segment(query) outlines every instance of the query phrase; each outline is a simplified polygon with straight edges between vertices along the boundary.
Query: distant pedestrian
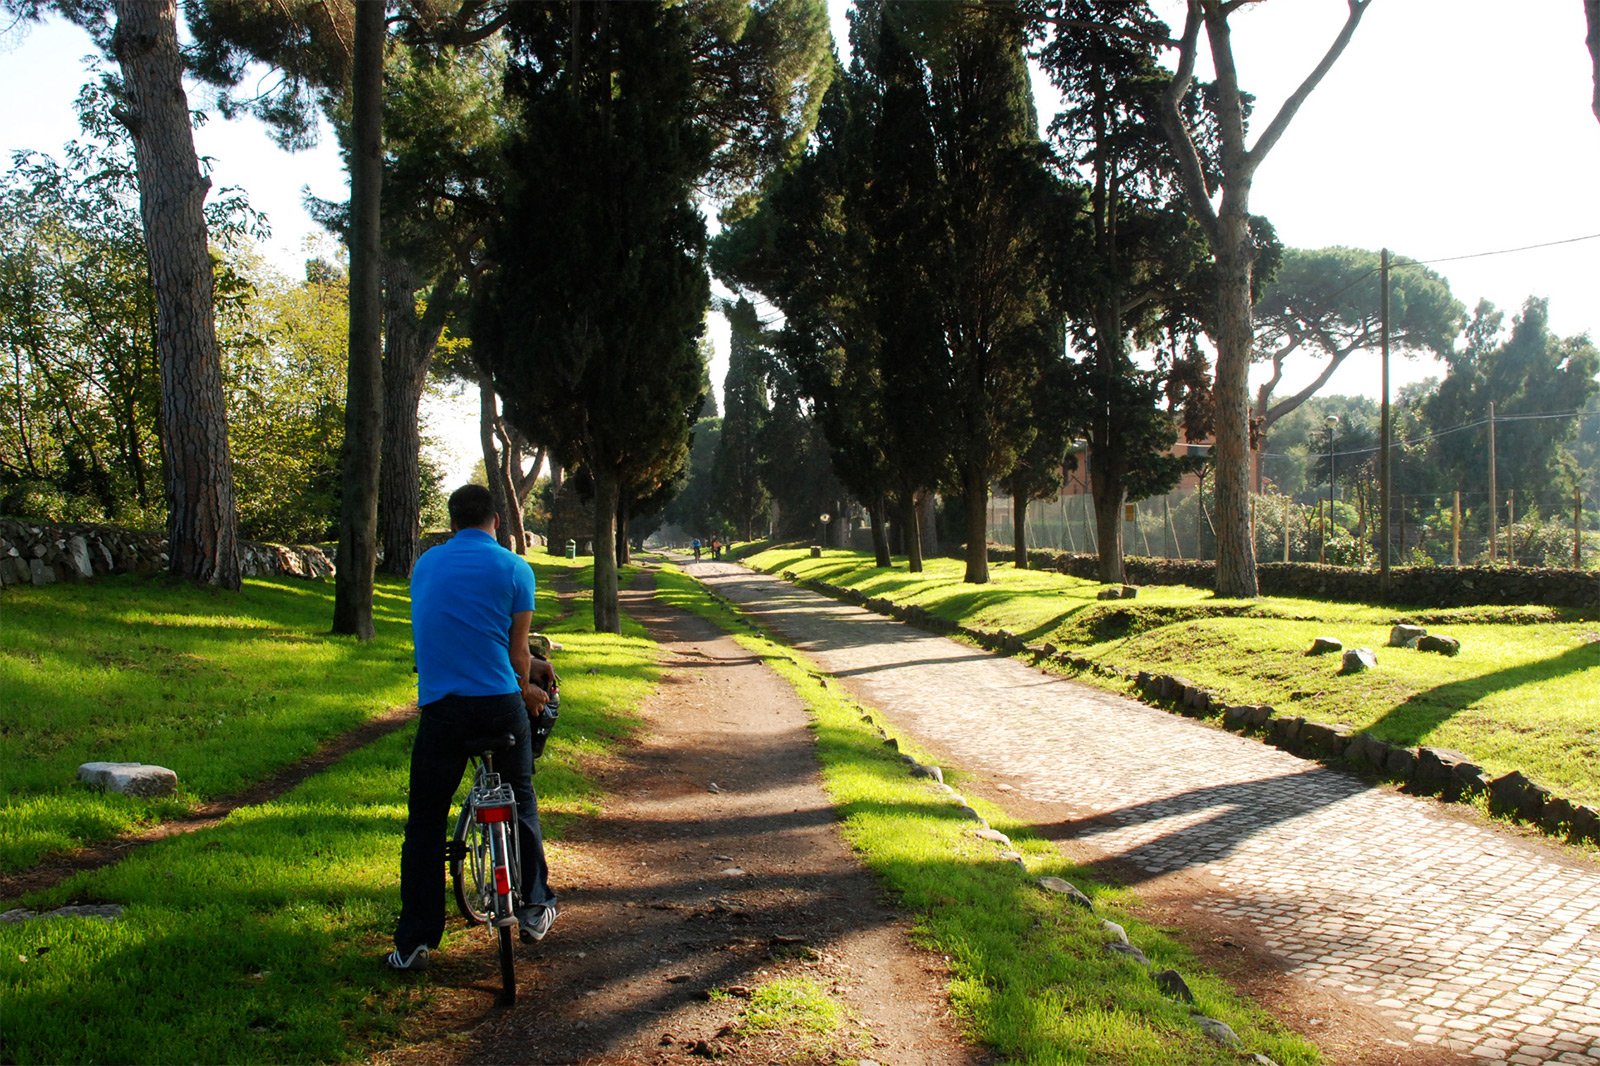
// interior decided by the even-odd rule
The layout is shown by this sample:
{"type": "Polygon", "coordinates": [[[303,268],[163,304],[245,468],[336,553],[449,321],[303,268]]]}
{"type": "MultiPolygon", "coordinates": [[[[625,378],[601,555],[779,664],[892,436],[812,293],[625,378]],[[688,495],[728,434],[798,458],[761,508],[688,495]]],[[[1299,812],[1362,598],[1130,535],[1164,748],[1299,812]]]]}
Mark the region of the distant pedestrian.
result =
{"type": "Polygon", "coordinates": [[[692,547],[694,559],[697,562],[701,561],[702,541],[697,537],[692,540],[692,547]]]}
{"type": "Polygon", "coordinates": [[[711,540],[711,549],[713,561],[720,559],[722,548],[722,543],[718,537],[714,536],[711,540]]]}

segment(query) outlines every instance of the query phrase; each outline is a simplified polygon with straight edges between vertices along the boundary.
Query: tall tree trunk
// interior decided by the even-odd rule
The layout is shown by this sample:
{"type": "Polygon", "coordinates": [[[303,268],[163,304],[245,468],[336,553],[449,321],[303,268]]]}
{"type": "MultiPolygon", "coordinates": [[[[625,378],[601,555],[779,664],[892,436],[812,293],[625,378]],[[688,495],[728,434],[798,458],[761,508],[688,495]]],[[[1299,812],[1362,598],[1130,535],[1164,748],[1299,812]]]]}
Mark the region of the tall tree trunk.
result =
{"type": "Polygon", "coordinates": [[[966,534],[964,583],[988,584],[987,533],[987,512],[989,483],[986,469],[970,463],[962,470],[962,482],[965,499],[966,534]]]}
{"type": "Polygon", "coordinates": [[[875,566],[879,568],[891,568],[892,562],[887,530],[887,502],[884,496],[880,495],[872,500],[868,510],[871,534],[875,553],[875,566]]]}
{"type": "MultiPolygon", "coordinates": [[[[421,319],[415,313],[415,294],[421,286],[414,267],[403,261],[391,258],[386,265],[384,293],[385,343],[383,382],[383,438],[378,501],[378,522],[383,552],[378,571],[395,576],[408,577],[419,553],[421,530],[421,497],[419,405],[426,386],[428,372],[446,314],[444,283],[436,285],[421,319]]],[[[452,290],[456,281],[452,277],[448,283],[452,290]]]]}
{"type": "Polygon", "coordinates": [[[1258,595],[1255,553],[1250,530],[1248,373],[1253,337],[1251,297],[1252,243],[1247,216],[1226,206],[1219,219],[1217,262],[1218,308],[1214,438],[1217,560],[1215,590],[1222,596],[1252,598],[1258,595]]]}
{"type": "Polygon", "coordinates": [[[1028,568],[1028,551],[1026,533],[1026,515],[1028,500],[1026,494],[1018,493],[1012,497],[1013,521],[1013,539],[1014,565],[1017,570],[1024,570],[1028,568]]]}
{"type": "Polygon", "coordinates": [[[593,551],[594,567],[593,620],[595,633],[621,633],[618,603],[618,580],[615,539],[619,497],[619,480],[615,470],[597,465],[593,470],[594,490],[594,540],[593,551]]]}
{"type": "Polygon", "coordinates": [[[1254,253],[1248,221],[1249,197],[1254,172],[1285,132],[1298,110],[1345,49],[1372,0],[1349,0],[1345,23],[1317,65],[1264,124],[1254,146],[1246,146],[1246,109],[1233,54],[1228,19],[1241,5],[1214,0],[1190,0],[1179,40],[1175,75],[1162,94],[1161,123],[1174,152],[1190,213],[1204,232],[1216,262],[1217,304],[1216,308],[1215,449],[1218,553],[1215,590],[1222,596],[1254,597],[1259,594],[1249,516],[1249,417],[1247,383],[1253,337],[1250,284],[1254,253]],[[1209,184],[1205,165],[1187,124],[1182,105],[1192,85],[1202,27],[1209,43],[1215,79],[1214,131],[1221,143],[1217,179],[1209,184]],[[1221,187],[1220,210],[1211,203],[1214,187],[1221,187]]]}
{"type": "Polygon", "coordinates": [[[1126,488],[1109,462],[1100,462],[1099,457],[1108,453],[1098,451],[1090,472],[1096,523],[1098,574],[1100,582],[1108,584],[1122,584],[1125,580],[1124,555],[1122,536],[1122,513],[1126,500],[1126,488]]]}
{"type": "Polygon", "coordinates": [[[909,573],[920,573],[923,569],[923,540],[921,526],[921,509],[919,503],[919,493],[910,493],[902,501],[902,519],[900,524],[903,528],[904,545],[909,573]]]}
{"type": "Polygon", "coordinates": [[[563,470],[561,464],[550,458],[550,490],[553,497],[560,492],[563,484],[563,470]]]}
{"type": "Polygon", "coordinates": [[[488,373],[480,368],[478,372],[480,395],[480,416],[479,433],[483,464],[487,483],[499,521],[496,540],[509,550],[512,546],[511,532],[512,512],[507,484],[496,444],[496,427],[499,421],[496,396],[488,373]]]}
{"type": "Polygon", "coordinates": [[[122,70],[127,91],[127,109],[118,115],[133,135],[144,233],[157,309],[156,340],[165,431],[162,436],[170,572],[199,583],[233,589],[241,587],[234,490],[228,445],[226,413],[214,317],[214,283],[203,206],[210,182],[200,174],[182,76],[184,65],[178,48],[174,0],[117,0],[113,51],[122,70]]]}
{"type": "Polygon", "coordinates": [[[628,530],[631,509],[629,497],[626,493],[619,493],[619,497],[617,517],[616,558],[619,567],[627,566],[631,561],[631,548],[628,538],[628,530]]]}
{"type": "Polygon", "coordinates": [[[912,572],[920,572],[922,560],[925,554],[936,554],[939,550],[939,542],[937,516],[937,505],[934,492],[926,491],[920,494],[919,505],[919,525],[920,541],[916,558],[916,569],[912,572]]]}
{"type": "Polygon", "coordinates": [[[351,199],[349,317],[349,362],[344,449],[342,459],[342,493],[333,632],[369,640],[373,635],[373,603],[377,548],[377,503],[382,425],[381,264],[382,95],[385,12],[383,4],[363,4],[356,7],[352,90],[351,199]]]}
{"type": "Polygon", "coordinates": [[[1586,44],[1591,55],[1593,71],[1593,86],[1592,109],[1597,119],[1600,119],[1600,0],[1583,0],[1587,26],[1586,44]]]}
{"type": "Polygon", "coordinates": [[[520,463],[520,451],[515,442],[515,434],[506,423],[505,418],[496,416],[493,424],[494,432],[499,442],[498,473],[505,497],[507,530],[511,549],[520,555],[526,554],[528,548],[522,497],[518,490],[521,478],[520,463]]]}

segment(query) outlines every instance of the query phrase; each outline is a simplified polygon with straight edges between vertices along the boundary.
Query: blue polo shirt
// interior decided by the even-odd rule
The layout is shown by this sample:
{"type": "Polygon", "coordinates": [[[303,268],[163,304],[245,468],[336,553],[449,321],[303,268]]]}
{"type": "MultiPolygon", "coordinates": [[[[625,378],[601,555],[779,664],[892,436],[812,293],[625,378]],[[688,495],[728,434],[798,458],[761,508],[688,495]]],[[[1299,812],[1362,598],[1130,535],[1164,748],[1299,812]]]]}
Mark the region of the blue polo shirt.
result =
{"type": "Polygon", "coordinates": [[[526,561],[498,544],[492,535],[480,529],[464,529],[449,540],[423,553],[414,566],[411,581],[412,626],[418,681],[418,705],[424,706],[448,695],[489,697],[521,691],[509,657],[509,633],[512,614],[535,608],[535,577],[526,561]]]}

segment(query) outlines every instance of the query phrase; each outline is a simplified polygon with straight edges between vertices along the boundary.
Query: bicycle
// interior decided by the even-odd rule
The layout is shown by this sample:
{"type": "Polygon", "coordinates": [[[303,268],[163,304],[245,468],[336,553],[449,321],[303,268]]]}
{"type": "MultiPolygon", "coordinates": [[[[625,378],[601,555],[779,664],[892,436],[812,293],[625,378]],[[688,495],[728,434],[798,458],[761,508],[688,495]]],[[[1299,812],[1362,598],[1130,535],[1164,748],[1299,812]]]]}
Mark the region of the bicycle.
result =
{"type": "MultiPolygon", "coordinates": [[[[503,1006],[513,1004],[516,995],[513,932],[519,924],[517,914],[523,904],[518,816],[514,791],[492,768],[495,752],[507,752],[517,744],[515,734],[506,733],[469,739],[464,746],[474,767],[473,782],[459,812],[445,853],[459,911],[470,926],[483,925],[496,930],[502,987],[498,1000],[503,1006]]],[[[553,683],[547,688],[548,700],[541,714],[531,723],[533,756],[539,758],[560,711],[559,686],[553,683]]],[[[539,659],[554,645],[540,635],[539,659]]]]}
{"type": "Polygon", "coordinates": [[[517,923],[517,909],[521,904],[521,870],[515,797],[510,786],[493,769],[494,753],[507,751],[517,743],[513,733],[470,740],[466,746],[475,767],[473,782],[456,820],[453,836],[447,847],[447,859],[458,907],[469,925],[486,925],[497,933],[502,987],[498,1000],[503,1006],[513,1003],[516,995],[513,936],[517,923]]]}

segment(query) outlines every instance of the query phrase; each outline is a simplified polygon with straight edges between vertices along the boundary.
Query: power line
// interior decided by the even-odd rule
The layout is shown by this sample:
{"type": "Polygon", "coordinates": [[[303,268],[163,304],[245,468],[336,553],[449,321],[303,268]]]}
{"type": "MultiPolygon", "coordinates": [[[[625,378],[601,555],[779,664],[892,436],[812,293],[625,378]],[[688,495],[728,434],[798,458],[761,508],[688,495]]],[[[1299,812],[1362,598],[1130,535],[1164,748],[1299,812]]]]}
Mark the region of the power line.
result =
{"type": "MultiPolygon", "coordinates": [[[[1566,412],[1501,415],[1497,414],[1494,421],[1499,424],[1517,421],[1535,421],[1570,418],[1584,419],[1600,417],[1600,412],[1575,410],[1566,412]]],[[[1396,440],[1391,447],[1400,448],[1420,444],[1487,425],[1489,420],[1483,418],[1416,437],[1396,440]]],[[[1309,436],[1306,452],[1302,455],[1261,451],[1261,456],[1271,458],[1326,457],[1328,453],[1325,449],[1313,452],[1309,436]]],[[[1374,447],[1333,452],[1335,458],[1375,454],[1379,449],[1374,447]]]]}
{"type": "Polygon", "coordinates": [[[1600,232],[1586,235],[1510,248],[1428,259],[1414,259],[1403,257],[1409,262],[1422,265],[1450,262],[1495,256],[1552,247],[1596,239],[1600,239],[1600,232]]]}

